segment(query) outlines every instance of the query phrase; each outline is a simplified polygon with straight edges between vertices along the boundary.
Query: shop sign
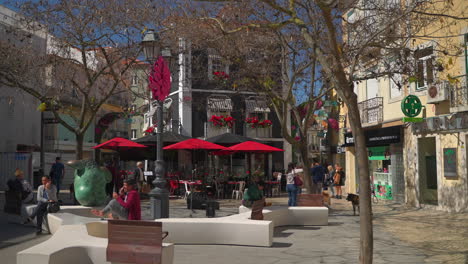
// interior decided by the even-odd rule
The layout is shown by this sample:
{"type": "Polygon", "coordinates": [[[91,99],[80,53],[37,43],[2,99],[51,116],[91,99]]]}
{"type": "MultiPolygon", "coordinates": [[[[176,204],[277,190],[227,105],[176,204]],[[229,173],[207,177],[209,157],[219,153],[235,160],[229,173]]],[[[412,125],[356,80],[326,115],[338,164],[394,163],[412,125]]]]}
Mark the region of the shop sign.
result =
{"type": "MultiPolygon", "coordinates": [[[[366,143],[366,147],[379,146],[383,146],[391,144],[398,143],[401,141],[401,137],[400,126],[394,126],[396,127],[391,127],[374,130],[369,130],[365,131],[366,143]]],[[[342,145],[345,147],[354,146],[354,139],[351,133],[344,133],[345,140],[345,144],[342,145]]]]}
{"type": "Polygon", "coordinates": [[[389,160],[391,155],[388,147],[386,146],[379,146],[377,147],[369,147],[368,150],[368,154],[369,160],[389,160]]]}
{"type": "Polygon", "coordinates": [[[413,133],[422,134],[426,133],[439,132],[450,132],[456,130],[464,129],[468,129],[468,113],[466,112],[456,113],[456,114],[440,116],[425,118],[421,123],[415,123],[412,125],[413,133]]]}
{"type": "Polygon", "coordinates": [[[444,176],[447,177],[457,177],[457,148],[444,148],[443,150],[444,172],[444,176]]]}

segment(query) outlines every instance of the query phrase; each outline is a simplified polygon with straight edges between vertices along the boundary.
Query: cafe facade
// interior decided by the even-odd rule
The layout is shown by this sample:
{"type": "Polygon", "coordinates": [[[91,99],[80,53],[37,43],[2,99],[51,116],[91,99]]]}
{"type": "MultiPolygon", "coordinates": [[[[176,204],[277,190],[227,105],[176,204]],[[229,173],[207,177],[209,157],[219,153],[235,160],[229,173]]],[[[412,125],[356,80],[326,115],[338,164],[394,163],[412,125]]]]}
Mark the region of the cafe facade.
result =
{"type": "MultiPolygon", "coordinates": [[[[382,128],[373,128],[365,131],[367,152],[369,159],[369,172],[376,196],[380,199],[404,202],[405,196],[404,171],[403,154],[403,126],[393,126],[382,128]]],[[[359,193],[359,177],[354,140],[351,132],[344,133],[344,144],[341,146],[346,148],[346,183],[345,188],[350,193],[359,193]]]]}
{"type": "Polygon", "coordinates": [[[466,144],[468,140],[468,112],[459,112],[453,114],[424,118],[420,123],[411,123],[404,131],[404,171],[406,186],[406,202],[410,205],[418,207],[432,206],[439,210],[454,212],[468,211],[468,183],[466,158],[467,156],[467,149],[466,144]]]}

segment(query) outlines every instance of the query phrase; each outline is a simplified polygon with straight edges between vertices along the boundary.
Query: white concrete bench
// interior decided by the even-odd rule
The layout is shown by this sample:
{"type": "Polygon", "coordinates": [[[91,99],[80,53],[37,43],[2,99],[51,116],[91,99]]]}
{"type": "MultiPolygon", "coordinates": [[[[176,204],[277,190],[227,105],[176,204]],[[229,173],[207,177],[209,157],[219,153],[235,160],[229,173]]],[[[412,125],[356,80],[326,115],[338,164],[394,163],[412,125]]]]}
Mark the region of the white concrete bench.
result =
{"type": "Polygon", "coordinates": [[[180,218],[158,219],[163,225],[163,231],[170,232],[165,241],[180,244],[228,244],[258,246],[265,246],[270,247],[273,243],[273,235],[274,227],[292,225],[328,225],[328,208],[324,207],[288,207],[282,206],[268,207],[263,210],[264,220],[260,221],[254,220],[250,220],[251,211],[248,207],[241,206],[239,210],[239,214],[218,218],[180,218]]]}
{"type": "MultiPolygon", "coordinates": [[[[40,244],[17,253],[17,264],[76,264],[92,264],[111,263],[106,261],[107,235],[107,220],[100,222],[91,222],[86,224],[72,225],[64,225],[60,227],[50,239],[40,244]]],[[[162,256],[162,264],[173,264],[174,245],[169,243],[163,243],[162,256]]]]}
{"type": "Polygon", "coordinates": [[[203,218],[180,218],[158,219],[162,223],[163,231],[170,232],[165,241],[178,244],[229,244],[234,245],[263,246],[268,247],[272,245],[273,241],[273,233],[274,227],[272,221],[265,221],[249,220],[250,213],[238,215],[239,217],[203,218]]]}
{"type": "MultiPolygon", "coordinates": [[[[312,225],[316,225],[321,226],[328,225],[328,207],[297,207],[275,206],[270,206],[263,209],[264,220],[268,220],[273,221],[275,227],[279,226],[298,225],[303,226],[312,225]]],[[[239,215],[246,213],[250,215],[251,209],[244,206],[239,206],[239,215]]]]}
{"type": "MultiPolygon", "coordinates": [[[[69,264],[90,264],[111,263],[106,261],[106,251],[108,242],[107,237],[107,221],[94,217],[90,212],[91,208],[82,206],[62,206],[60,213],[48,214],[48,221],[52,237],[40,244],[17,253],[17,264],[60,264],[64,263],[69,264]]],[[[163,243],[162,256],[162,264],[172,264],[174,255],[174,245],[170,243],[163,243]]]]}

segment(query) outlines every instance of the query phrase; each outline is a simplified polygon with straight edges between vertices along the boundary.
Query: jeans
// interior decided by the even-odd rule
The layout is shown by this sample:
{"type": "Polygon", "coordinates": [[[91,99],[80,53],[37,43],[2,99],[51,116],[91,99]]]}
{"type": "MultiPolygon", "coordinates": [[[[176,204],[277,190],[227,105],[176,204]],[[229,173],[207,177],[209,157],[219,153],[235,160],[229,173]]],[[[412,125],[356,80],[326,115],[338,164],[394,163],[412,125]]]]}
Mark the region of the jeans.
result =
{"type": "Polygon", "coordinates": [[[35,209],[34,207],[33,213],[29,216],[32,218],[33,218],[37,217],[36,222],[37,223],[36,227],[38,231],[41,231],[42,229],[43,218],[47,215],[47,208],[48,202],[38,202],[38,203],[35,209]]]}
{"type": "Polygon", "coordinates": [[[113,217],[116,216],[120,219],[123,220],[127,220],[128,218],[128,210],[121,205],[117,200],[113,199],[112,199],[102,211],[105,214],[109,213],[109,212],[113,214],[113,217]]]}
{"type": "Polygon", "coordinates": [[[312,189],[312,193],[317,194],[321,194],[322,192],[322,182],[320,181],[313,181],[312,189]]]}
{"type": "Polygon", "coordinates": [[[296,206],[296,200],[298,192],[298,187],[296,185],[292,184],[287,184],[286,189],[287,190],[289,199],[288,200],[288,206],[296,206]]]}
{"type": "Polygon", "coordinates": [[[52,183],[56,186],[57,192],[57,197],[58,199],[58,195],[60,191],[61,181],[60,177],[56,178],[58,177],[54,177],[52,180],[52,183]]]}

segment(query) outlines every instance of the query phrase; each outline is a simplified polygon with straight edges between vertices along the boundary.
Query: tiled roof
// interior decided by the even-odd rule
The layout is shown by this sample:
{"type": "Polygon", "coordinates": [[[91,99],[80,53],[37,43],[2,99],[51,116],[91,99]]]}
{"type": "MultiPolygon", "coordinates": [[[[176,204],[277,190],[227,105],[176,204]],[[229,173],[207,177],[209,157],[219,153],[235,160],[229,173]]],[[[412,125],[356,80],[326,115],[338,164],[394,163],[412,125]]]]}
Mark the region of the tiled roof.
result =
{"type": "Polygon", "coordinates": [[[208,98],[208,108],[213,111],[232,111],[233,108],[231,99],[229,98],[208,98]]]}

